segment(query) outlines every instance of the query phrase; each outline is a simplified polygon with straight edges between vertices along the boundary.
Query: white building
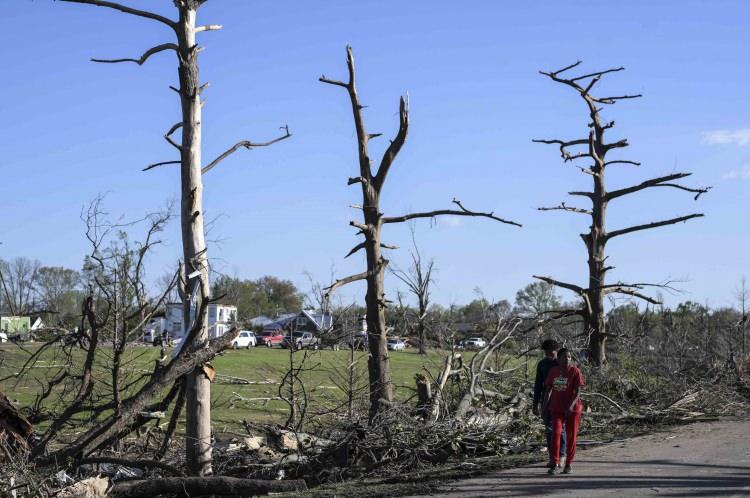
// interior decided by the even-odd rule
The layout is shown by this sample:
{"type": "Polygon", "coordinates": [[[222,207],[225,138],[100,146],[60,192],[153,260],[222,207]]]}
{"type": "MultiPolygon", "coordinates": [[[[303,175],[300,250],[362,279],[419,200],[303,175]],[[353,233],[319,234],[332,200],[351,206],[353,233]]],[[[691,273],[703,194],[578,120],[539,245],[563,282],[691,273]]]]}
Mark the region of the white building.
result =
{"type": "MultiPolygon", "coordinates": [[[[237,306],[214,303],[208,305],[208,319],[209,337],[212,338],[220,337],[226,333],[236,321],[237,315],[237,306]]],[[[183,312],[182,303],[168,303],[166,306],[166,326],[169,333],[173,339],[184,338],[185,328],[183,321],[183,312]]],[[[191,308],[191,323],[194,318],[195,312],[195,304],[191,308]]]]}

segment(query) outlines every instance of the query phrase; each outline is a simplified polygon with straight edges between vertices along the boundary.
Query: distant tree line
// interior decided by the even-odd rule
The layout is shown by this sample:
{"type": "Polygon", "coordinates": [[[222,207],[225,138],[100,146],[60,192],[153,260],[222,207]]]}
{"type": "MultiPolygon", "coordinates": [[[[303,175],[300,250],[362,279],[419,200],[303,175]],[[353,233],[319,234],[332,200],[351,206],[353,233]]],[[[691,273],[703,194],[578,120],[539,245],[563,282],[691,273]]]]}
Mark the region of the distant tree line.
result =
{"type": "MultiPolygon", "coordinates": [[[[672,308],[661,305],[638,306],[632,302],[611,307],[606,316],[613,354],[653,355],[678,368],[686,368],[698,361],[705,363],[750,353],[745,308],[749,293],[742,287],[737,294],[737,307],[712,308],[692,301],[685,301],[672,308]]],[[[506,300],[492,302],[482,295],[465,304],[446,306],[431,303],[423,319],[427,346],[449,348],[451,341],[482,334],[483,318],[490,308],[505,317],[515,316],[525,321],[527,326],[537,325],[521,346],[535,347],[544,337],[555,337],[576,348],[584,349],[587,338],[581,335],[580,324],[574,320],[545,320],[546,316],[558,309],[570,307],[576,303],[563,303],[553,284],[538,280],[517,291],[513,304],[506,300]]],[[[48,326],[74,327],[80,323],[81,304],[89,280],[98,277],[88,262],[81,271],[58,266],[44,266],[40,261],[22,257],[7,260],[0,259],[0,270],[3,282],[0,314],[41,315],[48,326]]],[[[297,311],[303,308],[305,296],[292,281],[270,276],[250,280],[222,275],[215,280],[212,287],[212,295],[238,307],[238,317],[242,322],[261,315],[273,318],[281,313],[297,311]]],[[[418,304],[410,305],[402,301],[387,308],[387,321],[392,334],[417,338],[420,312],[418,304]]],[[[357,327],[357,317],[365,313],[363,306],[339,306],[332,311],[339,316],[335,322],[348,327],[357,327]]],[[[126,264],[129,258],[120,258],[120,264],[126,264]]]]}
{"type": "MultiPolygon", "coordinates": [[[[613,355],[627,355],[651,358],[664,369],[673,373],[698,364],[713,364],[750,354],[746,308],[749,294],[742,285],[737,293],[737,305],[714,308],[691,301],[685,301],[671,308],[664,305],[638,305],[632,301],[622,303],[612,302],[605,317],[613,355]]],[[[513,304],[506,300],[492,302],[482,295],[464,305],[442,306],[438,304],[431,305],[425,318],[428,344],[434,346],[449,347],[451,342],[484,334],[484,318],[490,309],[499,316],[520,318],[529,332],[516,340],[517,352],[536,349],[544,338],[552,337],[584,356],[588,338],[582,331],[580,318],[550,319],[556,310],[569,308],[577,304],[563,302],[555,292],[556,286],[547,282],[539,281],[529,284],[517,292],[513,304]]],[[[394,335],[412,336],[418,315],[418,307],[401,304],[388,308],[387,318],[394,335]]]]}
{"type": "Polygon", "coordinates": [[[22,257],[17,257],[8,261],[0,259],[0,272],[2,276],[2,284],[0,300],[0,314],[29,315],[34,314],[43,315],[46,323],[58,325],[75,323],[80,320],[80,305],[83,295],[83,290],[81,273],[72,269],[55,266],[43,266],[40,261],[22,257]]]}
{"type": "Polygon", "coordinates": [[[212,296],[226,303],[236,305],[238,309],[238,317],[241,322],[260,316],[266,316],[274,319],[278,314],[286,312],[297,312],[303,307],[304,293],[300,292],[293,282],[272,276],[264,276],[255,280],[249,279],[243,279],[222,275],[215,280],[212,286],[212,296]]]}
{"type": "MultiPolygon", "coordinates": [[[[0,259],[0,268],[3,284],[0,288],[0,315],[27,315],[42,316],[45,325],[72,329],[80,324],[81,304],[86,294],[87,282],[102,278],[89,256],[85,260],[81,271],[58,266],[44,266],[40,261],[18,256],[8,261],[0,259]]],[[[212,295],[220,298],[224,302],[238,306],[238,318],[242,321],[263,315],[273,318],[281,313],[298,311],[303,307],[304,295],[291,281],[271,276],[264,276],[255,280],[221,276],[213,284],[212,295]]],[[[114,259],[120,267],[121,282],[132,272],[132,268],[124,268],[134,262],[125,234],[118,236],[122,251],[114,259]]],[[[163,291],[164,282],[157,282],[150,293],[155,295],[163,291]]],[[[114,269],[108,277],[112,287],[117,280],[114,269]]]]}

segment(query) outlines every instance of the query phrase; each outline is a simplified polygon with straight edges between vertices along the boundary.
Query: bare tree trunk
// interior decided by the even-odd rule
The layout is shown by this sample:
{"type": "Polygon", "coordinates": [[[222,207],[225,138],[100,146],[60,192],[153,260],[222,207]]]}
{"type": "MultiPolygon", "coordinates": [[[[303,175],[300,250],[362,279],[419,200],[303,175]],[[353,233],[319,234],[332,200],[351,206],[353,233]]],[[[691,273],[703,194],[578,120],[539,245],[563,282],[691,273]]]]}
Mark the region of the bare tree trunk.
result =
{"type": "Polygon", "coordinates": [[[593,191],[569,192],[569,195],[585,197],[591,201],[591,209],[568,206],[564,202],[557,206],[538,208],[543,211],[560,210],[589,216],[591,220],[588,233],[581,235],[588,251],[588,286],[584,288],[578,285],[558,281],[548,277],[534,276],[544,281],[575,292],[583,301],[581,309],[575,312],[584,318],[584,332],[588,338],[589,361],[598,366],[606,365],[606,341],[607,337],[604,301],[607,294],[624,294],[655,304],[660,302],[640,292],[643,288],[657,285],[645,283],[606,283],[606,273],[614,267],[606,266],[605,248],[608,241],[615,237],[638,231],[670,225],[703,216],[699,213],[625,228],[608,232],[606,228],[606,210],[611,200],[649,188],[658,187],[668,187],[695,193],[695,200],[710,188],[691,188],[672,182],[687,177],[691,173],[675,173],[645,181],[637,185],[608,192],[605,183],[605,170],[608,165],[641,165],[636,161],[617,159],[607,161],[606,156],[612,150],[628,147],[627,139],[606,143],[604,135],[607,130],[613,128],[615,123],[601,121],[601,105],[611,105],[618,101],[640,97],[640,95],[628,95],[605,97],[594,97],[590,92],[604,75],[625,69],[621,67],[568,78],[559,75],[578,66],[580,61],[557,71],[541,73],[556,82],[573,88],[585,102],[590,117],[588,138],[569,140],[533,140],[537,142],[557,145],[565,162],[583,159],[594,162],[587,167],[577,166],[580,171],[593,179],[593,191]],[[576,152],[571,151],[577,147],[582,147],[576,152]]]}
{"type": "MultiPolygon", "coordinates": [[[[198,271],[201,276],[188,280],[188,298],[183,301],[183,316],[185,325],[191,323],[191,292],[195,295],[195,315],[203,311],[202,316],[195,316],[195,323],[201,326],[194,340],[196,345],[208,342],[207,308],[200,303],[209,298],[210,287],[209,283],[207,250],[205,242],[203,210],[202,206],[203,196],[201,152],[201,106],[198,61],[198,48],[195,35],[197,9],[190,0],[179,7],[179,19],[177,29],[179,67],[178,71],[180,86],[179,91],[183,118],[181,148],[181,221],[183,248],[186,276],[198,271]],[[194,293],[191,284],[199,287],[194,293]]],[[[186,377],[186,439],[187,461],[190,472],[199,475],[211,474],[211,428],[210,381],[200,367],[186,377]]]]}
{"type": "Polygon", "coordinates": [[[380,211],[380,195],[390,168],[405,142],[409,125],[409,113],[407,100],[402,96],[399,105],[399,130],[384,152],[377,171],[373,171],[368,147],[369,141],[382,135],[368,133],[365,127],[362,111],[364,107],[360,102],[356,87],[354,59],[351,47],[347,46],[348,82],[333,80],[322,76],[318,81],[345,88],[350,99],[358,145],[359,172],[360,176],[348,179],[349,186],[360,182],[364,203],[359,207],[363,213],[364,222],[351,221],[350,225],[358,229],[365,239],[351,250],[347,257],[363,249],[366,253],[367,271],[338,280],[328,288],[326,296],[330,296],[337,287],[360,280],[367,280],[366,305],[370,357],[368,361],[370,396],[370,407],[369,412],[371,420],[383,407],[393,400],[390,366],[386,343],[384,274],[389,261],[382,256],[382,248],[395,248],[382,243],[381,235],[383,225],[389,223],[399,223],[418,218],[433,218],[440,215],[473,216],[487,217],[507,224],[520,225],[497,217],[492,213],[481,213],[468,210],[458,201],[454,199],[459,209],[413,213],[396,217],[385,217],[380,211]]]}
{"type": "Polygon", "coordinates": [[[604,295],[603,286],[607,270],[604,264],[605,257],[606,233],[605,223],[607,206],[604,163],[606,151],[603,146],[603,131],[597,115],[594,120],[593,145],[589,146],[595,151],[593,171],[597,174],[594,178],[594,189],[592,199],[592,222],[589,233],[584,238],[588,251],[589,284],[587,290],[587,299],[590,304],[590,312],[584,313],[584,323],[589,335],[588,349],[591,361],[596,365],[602,365],[606,363],[606,324],[604,306],[604,295]]]}
{"type": "MultiPolygon", "coordinates": [[[[367,260],[368,273],[366,299],[369,350],[368,365],[370,384],[370,419],[381,409],[382,401],[389,402],[393,401],[393,392],[391,380],[390,361],[387,349],[387,331],[385,315],[385,303],[384,274],[387,263],[381,253],[381,222],[377,218],[372,226],[376,228],[366,242],[367,260]]],[[[379,216],[377,209],[379,201],[377,194],[371,196],[370,201],[375,208],[375,216],[379,216]]],[[[365,221],[369,224],[367,213],[365,210],[365,221]]]]}
{"type": "Polygon", "coordinates": [[[430,287],[433,281],[434,260],[430,260],[426,263],[422,260],[422,256],[416,241],[415,231],[414,226],[410,226],[413,249],[411,253],[412,262],[409,270],[391,269],[392,273],[407,286],[410,292],[416,297],[417,301],[418,314],[417,321],[417,330],[419,354],[423,355],[427,355],[427,326],[426,322],[430,300],[430,287]]]}
{"type": "MultiPolygon", "coordinates": [[[[108,63],[132,62],[142,66],[151,56],[166,51],[173,51],[177,53],[179,88],[173,88],[180,96],[182,120],[170,128],[163,138],[181,153],[179,160],[164,161],[150,165],[143,170],[170,164],[179,164],[181,179],[181,224],[185,275],[189,277],[184,281],[183,316],[185,327],[191,333],[184,340],[183,349],[204,349],[208,343],[207,306],[210,291],[207,252],[205,244],[202,176],[240,148],[250,149],[267,146],[289,137],[288,128],[283,136],[267,142],[256,143],[246,140],[238,142],[205,166],[202,166],[201,149],[201,93],[204,86],[199,81],[198,56],[201,50],[197,43],[196,33],[220,30],[220,25],[196,26],[197,10],[207,0],[173,0],[180,16],[174,21],[159,14],[134,8],[108,0],[61,0],[66,2],[86,4],[109,8],[126,14],[155,21],[170,28],[178,43],[169,42],[154,46],[146,51],[138,58],[104,59],[91,59],[95,62],[108,63]],[[177,143],[170,137],[182,127],[181,143],[177,143]],[[192,320],[191,311],[195,307],[195,326],[189,326],[192,320]]],[[[200,475],[211,474],[210,382],[201,364],[188,374],[185,386],[187,411],[186,445],[188,467],[191,472],[200,475]]]]}

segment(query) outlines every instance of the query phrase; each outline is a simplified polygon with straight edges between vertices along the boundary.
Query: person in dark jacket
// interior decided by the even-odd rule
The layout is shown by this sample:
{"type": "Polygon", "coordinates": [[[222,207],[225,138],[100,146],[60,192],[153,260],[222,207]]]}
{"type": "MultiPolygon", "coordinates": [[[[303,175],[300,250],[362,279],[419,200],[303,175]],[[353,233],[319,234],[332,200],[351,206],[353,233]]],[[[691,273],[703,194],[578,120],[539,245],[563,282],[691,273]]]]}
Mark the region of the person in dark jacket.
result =
{"type": "MultiPolygon", "coordinates": [[[[541,348],[544,352],[545,356],[542,360],[538,362],[536,369],[533,404],[533,413],[536,415],[541,415],[545,428],[546,444],[550,458],[547,468],[552,468],[555,464],[552,458],[550,449],[550,445],[552,434],[552,419],[546,405],[542,410],[542,396],[545,387],[544,384],[550,371],[559,364],[556,359],[557,353],[558,343],[552,339],[547,339],[542,342],[541,348]]],[[[563,431],[561,442],[561,454],[566,455],[566,438],[565,431],[563,431]]]]}

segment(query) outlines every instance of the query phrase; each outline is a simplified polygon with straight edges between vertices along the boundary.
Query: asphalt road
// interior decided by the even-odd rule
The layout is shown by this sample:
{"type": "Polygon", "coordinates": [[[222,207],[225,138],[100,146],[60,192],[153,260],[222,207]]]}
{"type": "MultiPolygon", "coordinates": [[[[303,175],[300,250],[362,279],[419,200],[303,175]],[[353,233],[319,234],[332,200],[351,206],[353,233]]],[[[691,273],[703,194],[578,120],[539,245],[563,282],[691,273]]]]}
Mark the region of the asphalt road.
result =
{"type": "Polygon", "coordinates": [[[430,496],[455,497],[537,496],[568,497],[608,497],[639,496],[684,497],[750,497],[750,420],[701,423],[673,428],[669,431],[641,437],[588,450],[579,450],[573,465],[574,474],[549,476],[542,464],[497,472],[474,478],[446,483],[430,496]]]}

